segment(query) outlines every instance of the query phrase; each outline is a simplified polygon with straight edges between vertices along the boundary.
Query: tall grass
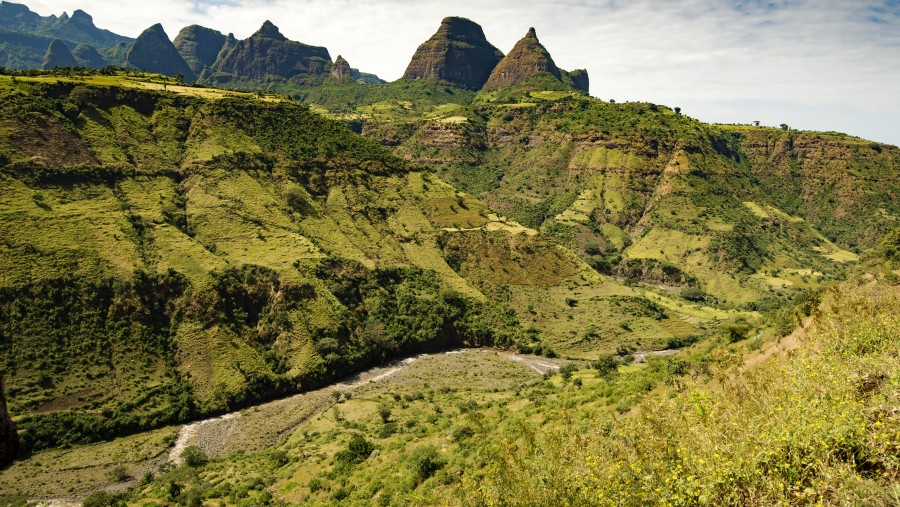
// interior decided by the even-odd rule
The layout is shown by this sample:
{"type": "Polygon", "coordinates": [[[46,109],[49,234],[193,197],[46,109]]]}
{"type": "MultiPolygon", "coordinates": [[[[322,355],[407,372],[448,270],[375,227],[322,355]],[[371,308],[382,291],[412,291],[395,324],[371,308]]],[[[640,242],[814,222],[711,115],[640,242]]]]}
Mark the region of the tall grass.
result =
{"type": "Polygon", "coordinates": [[[647,398],[636,415],[546,426],[555,428],[540,434],[511,435],[482,479],[468,477],[455,492],[465,505],[900,505],[900,295],[895,287],[862,286],[830,290],[812,331],[786,356],[776,356],[740,374],[724,370],[710,384],[689,383],[674,393],[647,398]]]}

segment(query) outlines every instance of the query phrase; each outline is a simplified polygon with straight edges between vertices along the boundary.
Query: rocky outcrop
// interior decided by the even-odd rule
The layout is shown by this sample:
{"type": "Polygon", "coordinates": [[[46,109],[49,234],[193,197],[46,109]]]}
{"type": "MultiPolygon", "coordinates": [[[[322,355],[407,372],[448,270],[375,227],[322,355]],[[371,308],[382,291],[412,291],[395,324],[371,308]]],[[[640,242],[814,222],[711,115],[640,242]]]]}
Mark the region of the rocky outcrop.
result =
{"type": "Polygon", "coordinates": [[[226,36],[215,30],[197,25],[190,25],[182,29],[173,41],[175,47],[194,73],[199,76],[212,67],[226,42],[226,36]]]}
{"type": "Polygon", "coordinates": [[[14,460],[19,450],[19,440],[15,425],[8,414],[5,396],[3,377],[0,374],[0,469],[14,460]]]}
{"type": "Polygon", "coordinates": [[[353,72],[348,62],[340,55],[335,60],[331,70],[330,75],[332,78],[341,79],[348,79],[354,77],[352,76],[353,72]]]}
{"type": "Polygon", "coordinates": [[[196,81],[196,75],[181,56],[165,32],[161,24],[156,24],[142,32],[127,53],[125,61],[126,66],[132,67],[149,72],[162,74],[173,77],[180,75],[188,82],[196,81]]]}
{"type": "Polygon", "coordinates": [[[46,70],[52,69],[58,67],[75,67],[79,65],[69,50],[63,42],[58,39],[54,39],[49,46],[43,60],[42,68],[46,70]]]}
{"type": "Polygon", "coordinates": [[[573,87],[585,93],[589,93],[589,78],[587,70],[583,69],[576,69],[568,72],[569,78],[571,79],[573,87]]]}
{"type": "Polygon", "coordinates": [[[105,60],[102,56],[94,47],[87,44],[80,44],[72,50],[72,55],[80,66],[94,69],[98,69],[108,66],[105,60]]]}
{"type": "Polygon", "coordinates": [[[403,78],[410,80],[420,80],[451,85],[473,90],[477,90],[482,87],[494,68],[503,57],[502,52],[488,42],[480,25],[468,19],[457,17],[447,17],[442,22],[437,32],[427,41],[420,45],[409,63],[403,78]]]}
{"type": "Polygon", "coordinates": [[[530,28],[525,37],[516,43],[512,50],[497,64],[484,86],[485,90],[491,90],[513,86],[523,83],[530,77],[541,74],[548,74],[558,79],[562,78],[560,72],[549,53],[539,41],[534,28],[530,28]]]}
{"type": "Polygon", "coordinates": [[[268,81],[276,79],[302,79],[307,77],[326,76],[331,59],[327,49],[323,47],[312,46],[287,39],[271,21],[266,21],[259,30],[248,39],[237,41],[217,65],[217,71],[213,80],[219,82],[234,80],[268,81]]]}

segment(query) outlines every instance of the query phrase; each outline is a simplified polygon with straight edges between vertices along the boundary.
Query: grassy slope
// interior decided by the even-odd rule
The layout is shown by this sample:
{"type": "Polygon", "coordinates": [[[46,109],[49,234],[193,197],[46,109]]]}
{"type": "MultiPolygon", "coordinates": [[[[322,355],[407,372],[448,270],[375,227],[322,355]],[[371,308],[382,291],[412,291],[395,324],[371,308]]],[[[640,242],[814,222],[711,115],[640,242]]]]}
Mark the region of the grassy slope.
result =
{"type": "Polygon", "coordinates": [[[485,207],[476,201],[466,210],[447,205],[456,202],[455,190],[333,122],[316,116],[302,106],[232,93],[169,86],[169,93],[153,92],[164,83],[142,82],[139,76],[0,78],[0,91],[4,96],[0,127],[3,244],[0,253],[3,324],[0,344],[9,378],[10,407],[19,420],[26,448],[89,440],[187,418],[314,385],[388,356],[449,343],[528,343],[510,315],[449,269],[435,243],[441,225],[484,223],[485,207]]]}
{"type": "Polygon", "coordinates": [[[162,77],[133,74],[0,77],[0,91],[6,98],[0,119],[0,150],[2,198],[2,340],[11,401],[27,449],[89,441],[220,411],[321,384],[329,379],[395,355],[453,343],[514,345],[522,350],[589,358],[618,349],[658,349],[689,341],[704,332],[696,324],[729,316],[700,306],[693,308],[625,286],[595,272],[575,255],[536,232],[490,212],[485,205],[342,127],[278,97],[178,86],[162,77]]]}
{"type": "MultiPolygon", "coordinates": [[[[329,505],[340,500],[352,504],[407,505],[433,504],[478,505],[774,505],[779,504],[894,505],[898,492],[900,420],[893,409],[898,396],[898,302],[896,279],[859,283],[847,283],[829,291],[808,327],[783,340],[763,329],[763,352],[752,341],[697,345],[687,354],[622,367],[602,376],[582,365],[567,380],[558,374],[535,381],[520,364],[487,351],[478,356],[446,356],[424,360],[383,384],[374,384],[347,397],[334,397],[333,408],[305,421],[271,449],[222,457],[200,467],[183,466],[139,486],[126,497],[132,502],[167,499],[172,481],[180,486],[182,502],[193,495],[219,506],[264,501],[329,505]],[[468,377],[461,380],[448,373],[458,368],[468,377]],[[361,437],[366,445],[354,447],[350,442],[361,437]]],[[[882,258],[873,264],[889,266],[882,276],[898,265],[882,258]]],[[[885,249],[896,250],[896,241],[885,249]]]]}
{"type": "Polygon", "coordinates": [[[483,199],[491,207],[526,225],[551,235],[599,270],[670,287],[699,286],[725,307],[766,308],[796,290],[816,289],[839,275],[845,265],[890,228],[898,213],[895,167],[900,153],[897,149],[835,134],[800,133],[702,124],[662,106],[638,103],[612,104],[562,92],[537,91],[532,87],[478,94],[472,102],[460,106],[435,93],[429,106],[374,117],[364,112],[371,102],[356,96],[355,111],[365,133],[404,157],[431,166],[448,182],[483,199]],[[833,214],[845,219],[828,221],[833,214]]]}

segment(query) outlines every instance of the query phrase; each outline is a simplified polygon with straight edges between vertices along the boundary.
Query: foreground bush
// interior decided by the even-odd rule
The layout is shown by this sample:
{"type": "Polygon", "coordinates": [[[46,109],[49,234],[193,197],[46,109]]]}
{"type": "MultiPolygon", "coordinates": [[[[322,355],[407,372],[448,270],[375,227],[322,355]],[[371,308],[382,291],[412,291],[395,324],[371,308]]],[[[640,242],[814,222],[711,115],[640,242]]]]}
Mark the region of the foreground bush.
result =
{"type": "Polygon", "coordinates": [[[463,502],[482,505],[893,505],[900,496],[900,357],[900,299],[895,288],[862,287],[832,290],[811,332],[788,357],[774,357],[741,373],[724,372],[708,385],[685,385],[672,397],[657,396],[644,401],[638,415],[559,425],[535,435],[513,435],[498,452],[483,481],[468,480],[460,487],[476,493],[463,502]]]}

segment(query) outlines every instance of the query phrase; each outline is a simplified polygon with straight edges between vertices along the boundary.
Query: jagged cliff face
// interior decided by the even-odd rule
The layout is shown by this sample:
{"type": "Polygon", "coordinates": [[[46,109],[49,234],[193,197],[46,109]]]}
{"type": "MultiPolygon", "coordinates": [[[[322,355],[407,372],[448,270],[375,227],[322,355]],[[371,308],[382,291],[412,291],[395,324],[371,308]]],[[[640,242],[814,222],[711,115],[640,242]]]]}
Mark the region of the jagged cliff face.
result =
{"type": "Polygon", "coordinates": [[[226,82],[232,80],[268,81],[274,79],[300,79],[312,76],[323,76],[327,74],[327,69],[331,59],[327,49],[323,47],[312,46],[289,40],[281,34],[277,27],[267,20],[260,29],[248,39],[236,42],[233,48],[222,58],[217,66],[217,73],[211,78],[215,82],[226,82]]]}
{"type": "Polygon", "coordinates": [[[348,63],[340,54],[335,61],[332,67],[330,74],[331,78],[342,79],[347,79],[352,78],[353,71],[348,63]]]}
{"type": "Polygon", "coordinates": [[[126,65],[150,72],[158,73],[170,76],[182,75],[187,82],[196,81],[196,75],[184,60],[166,34],[161,24],[156,24],[144,31],[138,38],[128,52],[125,61],[126,65]]]}
{"type": "Polygon", "coordinates": [[[19,442],[15,425],[10,418],[7,409],[4,386],[3,377],[0,375],[0,468],[13,461],[18,452],[19,442]]]}
{"type": "Polygon", "coordinates": [[[589,93],[589,77],[586,69],[576,69],[568,73],[569,77],[572,81],[573,86],[577,89],[585,93],[589,93]]]}
{"type": "Polygon", "coordinates": [[[105,67],[107,64],[105,60],[99,52],[93,47],[87,44],[80,44],[72,50],[72,55],[80,66],[96,69],[105,67]]]}
{"type": "Polygon", "coordinates": [[[226,42],[226,36],[215,30],[197,25],[190,25],[181,30],[173,42],[175,47],[194,73],[199,76],[205,71],[212,67],[226,42]]]}
{"type": "Polygon", "coordinates": [[[73,67],[78,66],[78,63],[64,43],[58,39],[54,39],[51,43],[44,57],[43,66],[42,64],[43,69],[52,69],[58,67],[73,67]]]}
{"type": "Polygon", "coordinates": [[[526,36],[517,43],[506,57],[501,60],[493,70],[484,86],[485,90],[493,90],[516,85],[523,83],[529,78],[538,74],[547,73],[558,79],[562,78],[560,72],[549,53],[539,41],[534,28],[530,28],[526,36]]]}
{"type": "Polygon", "coordinates": [[[413,80],[423,80],[439,83],[445,83],[476,91],[482,87],[493,69],[503,57],[502,52],[488,42],[480,25],[464,18],[448,17],[443,20],[439,29],[432,37],[418,48],[402,78],[413,80]]]}
{"type": "Polygon", "coordinates": [[[733,127],[740,135],[742,152],[746,154],[751,170],[781,208],[810,222],[828,238],[844,248],[855,250],[871,248],[900,220],[900,198],[894,191],[900,184],[900,175],[895,169],[900,163],[900,151],[895,147],[835,133],[826,133],[783,131],[769,128],[733,127]]]}

